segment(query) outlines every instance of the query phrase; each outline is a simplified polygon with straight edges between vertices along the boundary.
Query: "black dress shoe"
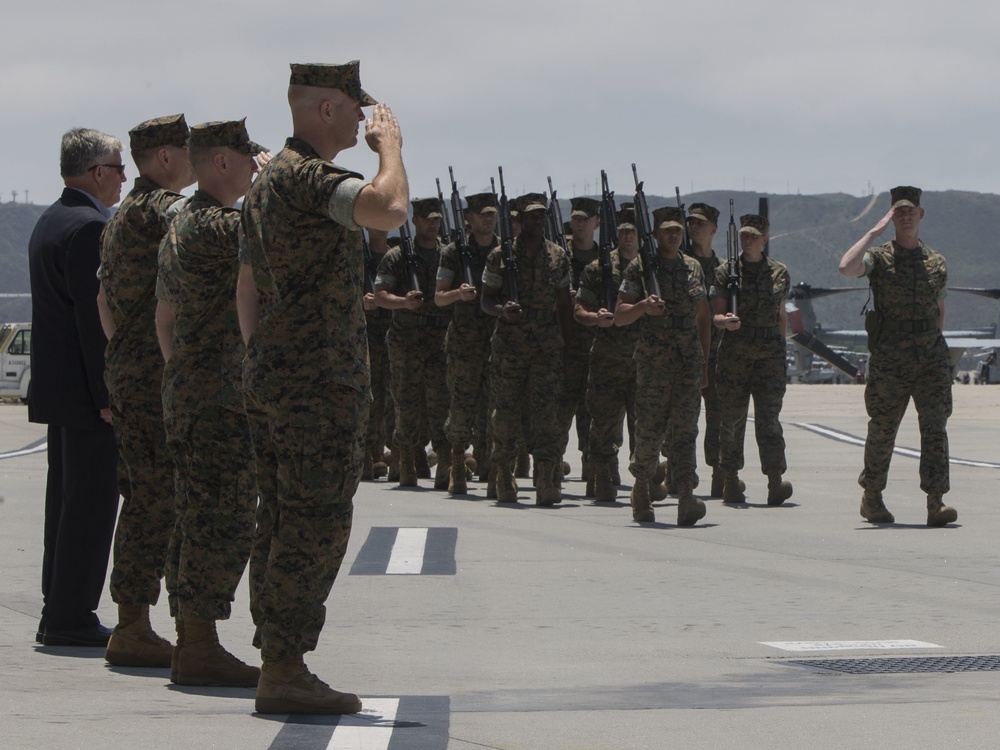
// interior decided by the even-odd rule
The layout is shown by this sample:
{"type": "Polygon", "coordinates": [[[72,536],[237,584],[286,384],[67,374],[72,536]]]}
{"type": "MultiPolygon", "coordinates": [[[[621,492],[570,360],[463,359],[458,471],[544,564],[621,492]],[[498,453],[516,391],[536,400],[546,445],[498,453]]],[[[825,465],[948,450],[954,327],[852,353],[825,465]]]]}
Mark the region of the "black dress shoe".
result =
{"type": "Polygon", "coordinates": [[[98,624],[90,628],[79,630],[55,630],[47,627],[42,637],[42,643],[46,646],[62,646],[95,647],[105,648],[113,630],[98,624]]]}
{"type": "Polygon", "coordinates": [[[44,634],[45,626],[45,620],[43,616],[39,621],[35,636],[35,642],[39,644],[43,643],[44,634]]]}

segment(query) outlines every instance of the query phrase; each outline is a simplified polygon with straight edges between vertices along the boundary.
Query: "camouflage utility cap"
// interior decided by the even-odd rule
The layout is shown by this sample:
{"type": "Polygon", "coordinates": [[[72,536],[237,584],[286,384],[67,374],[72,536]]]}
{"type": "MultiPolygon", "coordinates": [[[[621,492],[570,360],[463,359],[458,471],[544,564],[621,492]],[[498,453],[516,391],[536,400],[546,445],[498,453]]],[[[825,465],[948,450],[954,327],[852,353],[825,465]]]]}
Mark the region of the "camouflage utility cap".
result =
{"type": "Polygon", "coordinates": [[[890,198],[893,208],[903,206],[916,208],[920,206],[920,198],[922,194],[922,190],[916,187],[910,186],[898,186],[890,190],[890,198]]]}
{"type": "Polygon", "coordinates": [[[653,228],[654,230],[672,227],[683,229],[685,220],[684,213],[681,208],[665,206],[657,209],[653,211],[653,228]]]}
{"type": "Polygon", "coordinates": [[[524,213],[539,210],[546,210],[547,206],[546,197],[543,193],[528,193],[516,199],[519,213],[524,213]]]}
{"type": "Polygon", "coordinates": [[[131,151],[136,152],[166,146],[175,146],[183,148],[187,145],[189,130],[183,114],[164,116],[144,121],[129,131],[130,145],[131,151]]]}
{"type": "Polygon", "coordinates": [[[698,219],[706,221],[716,226],[718,225],[719,210],[705,203],[695,203],[690,206],[688,216],[688,220],[693,219],[698,219]]]}
{"type": "Polygon", "coordinates": [[[633,203],[623,203],[619,208],[617,215],[617,222],[618,228],[635,229],[635,211],[633,203]]]}
{"type": "Polygon", "coordinates": [[[442,218],[442,207],[441,202],[438,198],[432,197],[431,198],[417,199],[411,201],[413,209],[413,216],[427,219],[442,218]]]}
{"type": "Polygon", "coordinates": [[[268,149],[250,140],[249,136],[245,127],[245,118],[235,121],[215,121],[198,124],[191,128],[189,146],[193,148],[218,147],[227,147],[237,152],[254,156],[268,149]]]}
{"type": "Polygon", "coordinates": [[[739,233],[747,233],[757,235],[767,235],[769,230],[769,220],[762,216],[755,214],[747,214],[740,217],[740,225],[739,233]]]}
{"type": "Polygon", "coordinates": [[[497,213],[497,200],[495,195],[489,192],[485,192],[466,196],[467,210],[472,212],[481,214],[488,213],[497,213]]]}
{"type": "Polygon", "coordinates": [[[359,61],[355,60],[341,65],[316,63],[306,64],[290,64],[291,71],[290,85],[297,85],[322,88],[339,89],[357,101],[363,106],[370,106],[378,103],[361,88],[359,68],[359,61]]]}
{"type": "Polygon", "coordinates": [[[600,202],[594,199],[585,197],[577,197],[571,199],[571,216],[582,216],[588,218],[594,217],[598,215],[600,210],[600,202]]]}

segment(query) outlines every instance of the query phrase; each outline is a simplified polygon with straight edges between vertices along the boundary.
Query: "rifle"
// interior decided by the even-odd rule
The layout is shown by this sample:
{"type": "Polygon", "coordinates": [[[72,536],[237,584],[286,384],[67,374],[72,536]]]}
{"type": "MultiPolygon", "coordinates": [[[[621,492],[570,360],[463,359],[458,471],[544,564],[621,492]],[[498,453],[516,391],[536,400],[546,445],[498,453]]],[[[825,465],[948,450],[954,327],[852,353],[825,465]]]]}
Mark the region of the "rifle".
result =
{"type": "Polygon", "coordinates": [[[646,200],[643,190],[643,183],[639,181],[635,163],[633,163],[632,168],[635,184],[635,194],[634,205],[639,241],[639,254],[642,263],[647,294],[649,296],[662,297],[657,276],[658,264],[658,253],[654,244],[646,200]]]}
{"type": "Polygon", "coordinates": [[[443,245],[447,245],[451,243],[451,229],[441,188],[440,179],[436,178],[438,196],[441,207],[441,211],[442,215],[439,230],[439,236],[443,245]]]}
{"type": "Polygon", "coordinates": [[[727,234],[728,285],[729,299],[729,312],[737,316],[737,306],[740,288],[740,281],[739,262],[740,252],[738,234],[734,218],[734,201],[730,198],[730,216],[727,234]]]}
{"type": "Polygon", "coordinates": [[[461,202],[452,167],[448,167],[452,190],[450,200],[455,226],[456,235],[455,244],[459,256],[462,278],[462,282],[471,286],[475,287],[471,266],[471,255],[465,230],[465,221],[461,206],[461,202]]]}
{"type": "MultiPolygon", "coordinates": [[[[759,199],[759,205],[758,214],[764,218],[769,220],[769,202],[767,197],[761,196],[759,199]]],[[[765,243],[762,253],[766,258],[769,254],[769,241],[765,243]]]]}
{"type": "MultiPolygon", "coordinates": [[[[688,232],[686,218],[684,219],[682,252],[688,256],[692,256],[692,250],[690,238],[688,232]]],[[[681,197],[679,187],[675,185],[675,190],[677,206],[684,214],[686,211],[686,207],[681,201],[681,197]]]]}
{"type": "Polygon", "coordinates": [[[553,188],[551,177],[547,177],[547,180],[550,193],[549,204],[546,214],[546,219],[547,239],[555,243],[560,245],[569,257],[569,252],[566,240],[564,225],[561,212],[561,208],[556,197],[556,192],[553,188]]]}
{"type": "Polygon", "coordinates": [[[374,294],[374,284],[377,273],[377,267],[369,243],[367,231],[362,229],[361,235],[362,239],[363,260],[364,272],[364,283],[365,293],[374,294]]]}
{"type": "Polygon", "coordinates": [[[618,243],[615,222],[616,210],[614,200],[614,193],[609,190],[606,172],[601,170],[602,196],[600,211],[599,246],[599,262],[601,270],[602,286],[602,294],[605,310],[613,312],[617,295],[615,291],[613,282],[614,278],[611,257],[611,250],[618,243]]]}
{"type": "Polygon", "coordinates": [[[501,244],[502,263],[505,268],[508,285],[508,299],[513,302],[518,303],[517,274],[517,267],[513,244],[513,230],[508,199],[505,190],[502,167],[498,167],[500,190],[498,220],[501,244]]]}
{"type": "Polygon", "coordinates": [[[401,247],[409,277],[409,286],[411,291],[417,291],[419,294],[419,299],[423,299],[423,293],[421,289],[419,280],[416,256],[409,227],[408,222],[404,222],[400,228],[401,247]]]}

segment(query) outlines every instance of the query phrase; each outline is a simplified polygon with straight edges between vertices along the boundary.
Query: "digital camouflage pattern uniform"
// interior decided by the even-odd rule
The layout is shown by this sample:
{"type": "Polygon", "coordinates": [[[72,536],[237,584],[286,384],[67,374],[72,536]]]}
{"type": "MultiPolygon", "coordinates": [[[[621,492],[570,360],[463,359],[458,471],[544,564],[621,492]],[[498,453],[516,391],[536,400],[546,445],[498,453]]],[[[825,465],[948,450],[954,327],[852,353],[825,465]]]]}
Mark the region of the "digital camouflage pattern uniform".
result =
{"type": "Polygon", "coordinates": [[[949,491],[949,450],[946,426],[952,410],[951,370],[948,346],[938,326],[939,302],[946,295],[947,271],[944,257],[923,243],[915,250],[905,249],[891,241],[867,251],[864,258],[865,268],[871,287],[875,313],[879,319],[877,336],[869,336],[870,357],[865,392],[865,401],[869,419],[863,467],[858,483],[866,490],[880,493],[885,487],[896,434],[911,397],[917,410],[920,433],[920,489],[929,495],[943,495],[949,491]]]}
{"type": "MultiPolygon", "coordinates": [[[[619,449],[623,440],[622,424],[626,414],[635,415],[636,369],[633,357],[639,338],[641,323],[637,321],[628,326],[594,327],[596,332],[590,358],[586,406],[591,418],[588,455],[594,470],[603,465],[611,472],[611,464],[617,465],[619,449]]],[[[597,311],[603,307],[603,277],[599,259],[588,264],[581,275],[575,299],[590,311],[597,311]]],[[[617,249],[611,252],[612,279],[611,284],[612,294],[616,298],[629,262],[617,249]]]]}
{"type": "MultiPolygon", "coordinates": [[[[447,362],[444,347],[452,312],[447,308],[440,308],[433,303],[439,259],[442,247],[439,240],[433,249],[424,248],[414,243],[413,248],[417,277],[425,303],[417,310],[394,309],[386,340],[390,364],[390,382],[395,411],[394,449],[411,450],[422,449],[427,437],[440,458],[443,452],[451,453],[445,435],[444,424],[448,414],[449,398],[447,383],[447,362]]],[[[403,298],[410,289],[410,275],[403,247],[391,247],[379,264],[375,285],[403,298]]],[[[441,203],[434,198],[413,201],[414,214],[427,218],[440,217],[441,203]]]]}
{"type": "MultiPolygon", "coordinates": [[[[672,474],[679,490],[692,490],[695,484],[697,463],[696,446],[700,408],[700,389],[704,357],[696,326],[696,302],[706,299],[705,285],[700,265],[691,258],[682,255],[675,259],[658,258],[657,276],[665,306],[663,316],[643,316],[639,339],[634,355],[637,379],[636,402],[636,446],[629,469],[635,478],[649,482],[657,469],[661,447],[669,435],[670,443],[666,448],[672,463],[672,474]]],[[[632,261],[625,270],[620,293],[638,300],[646,298],[642,257],[632,261]]]]}
{"type": "MultiPolygon", "coordinates": [[[[222,205],[208,192],[198,189],[175,219],[160,248],[157,298],[171,306],[175,317],[172,352],[164,368],[162,395],[167,440],[177,468],[177,521],[170,565],[175,572],[177,608],[181,619],[217,620],[229,618],[234,594],[250,555],[257,501],[249,428],[243,404],[242,362],[245,351],[236,310],[240,216],[239,209],[222,205]]],[[[201,134],[198,126],[191,131],[193,145],[201,134]]],[[[258,154],[263,148],[250,144],[258,154]]]]}
{"type": "MultiPolygon", "coordinates": [[[[790,289],[790,278],[786,265],[766,256],[758,262],[748,263],[740,257],[740,287],[737,313],[742,325],[738,330],[724,330],[718,350],[716,384],[722,414],[720,428],[720,468],[727,473],[736,472],[744,466],[744,441],[750,397],[754,402],[754,423],[762,474],[782,476],[787,469],[783,433],[779,418],[786,387],[786,349],[780,322],[780,314],[790,289]]],[[[729,263],[724,261],[717,266],[710,292],[711,297],[728,297],[729,263]]]]}
{"type": "MultiPolygon", "coordinates": [[[[586,405],[588,388],[591,353],[597,331],[596,327],[584,326],[573,319],[570,329],[570,340],[567,346],[567,356],[562,395],[559,408],[559,418],[563,429],[562,456],[568,448],[570,430],[575,417],[578,448],[582,455],[584,464],[589,464],[589,439],[591,416],[586,405]]],[[[570,236],[567,240],[571,267],[571,288],[578,291],[584,269],[598,258],[600,250],[596,242],[586,250],[575,246],[570,236]]],[[[590,198],[572,198],[571,203],[571,215],[597,216],[600,208],[600,202],[590,198]]]]}
{"type": "Polygon", "coordinates": [[[360,229],[352,220],[353,202],[365,184],[358,175],[325,161],[306,141],[292,137],[259,174],[244,201],[242,222],[260,306],[260,324],[249,340],[243,375],[248,409],[265,416],[276,468],[274,497],[259,506],[250,579],[261,578],[259,593],[251,589],[251,604],[263,657],[272,661],[314,650],[325,619],[325,603],[339,570],[350,536],[354,496],[360,477],[370,395],[367,340],[363,307],[363,265],[360,229]]]}
{"type": "Polygon", "coordinates": [[[386,339],[392,318],[392,311],[377,307],[373,310],[365,310],[367,331],[372,397],[366,434],[366,449],[374,462],[382,461],[385,447],[391,439],[391,433],[395,422],[394,409],[390,388],[390,368],[386,339]]]}
{"type": "MultiPolygon", "coordinates": [[[[157,251],[183,196],[140,176],[104,229],[101,240],[101,264],[99,275],[116,329],[106,348],[105,373],[119,453],[119,483],[123,500],[116,530],[110,588],[114,602],[124,605],[156,604],[175,520],[173,465],[165,441],[160,390],[164,364],[155,329],[157,251]]],[[[182,114],[145,121],[129,132],[132,152],[168,145],[185,147],[189,130],[182,114]]],[[[168,592],[172,590],[172,580],[167,579],[168,592]]]]}
{"type": "MultiPolygon", "coordinates": [[[[517,441],[521,434],[522,408],[530,408],[530,445],[535,462],[559,462],[565,439],[558,417],[558,404],[563,382],[563,337],[555,310],[557,290],[570,286],[570,263],[564,249],[546,240],[540,252],[527,253],[518,237],[513,245],[517,266],[518,301],[524,313],[521,321],[513,322],[498,319],[491,343],[491,379],[495,408],[493,421],[494,441],[493,462],[512,468],[517,454],[517,441]]],[[[500,290],[498,301],[507,301],[509,290],[501,250],[498,246],[489,253],[482,279],[484,284],[500,290]]]]}
{"type": "MultiPolygon", "coordinates": [[[[465,450],[470,444],[475,444],[477,455],[486,456],[490,448],[488,413],[490,397],[489,365],[491,340],[497,320],[481,309],[482,287],[478,283],[476,299],[469,302],[459,300],[452,305],[452,319],[446,336],[445,347],[447,358],[447,379],[450,396],[450,406],[444,427],[446,436],[453,449],[465,450]]],[[[460,253],[455,243],[442,249],[436,280],[449,284],[449,289],[457,289],[463,282],[460,253]]],[[[473,281],[481,281],[488,254],[500,242],[496,236],[488,247],[480,246],[472,234],[467,237],[469,253],[469,265],[473,281]]],[[[491,205],[482,206],[469,196],[469,209],[478,212],[497,209],[491,205]]]]}

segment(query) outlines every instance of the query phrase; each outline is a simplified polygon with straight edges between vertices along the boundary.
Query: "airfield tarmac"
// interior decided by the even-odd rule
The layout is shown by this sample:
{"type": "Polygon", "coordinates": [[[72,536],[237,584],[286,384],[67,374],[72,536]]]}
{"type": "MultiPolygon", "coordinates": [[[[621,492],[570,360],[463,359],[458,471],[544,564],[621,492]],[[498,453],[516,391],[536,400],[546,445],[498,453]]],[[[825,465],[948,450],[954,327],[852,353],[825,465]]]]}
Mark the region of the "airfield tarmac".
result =
{"type": "MultiPolygon", "coordinates": [[[[953,491],[946,499],[960,511],[957,525],[928,530],[913,454],[895,456],[885,500],[898,522],[873,528],[859,517],[861,449],[866,423],[860,386],[789,386],[783,416],[794,495],[782,508],[766,507],[766,487],[750,437],[745,471],[748,505],[730,508],[710,499],[706,518],[694,528],[677,528],[675,499],[656,504],[657,524],[632,524],[626,488],[612,507],[584,500],[576,451],[563,505],[537,509],[523,480],[520,505],[499,508],[477,481],[461,500],[429,488],[402,491],[382,481],[359,487],[351,545],[328,604],[327,623],[317,651],[306,657],[313,670],[333,686],[361,693],[366,710],[355,718],[260,716],[253,714],[253,691],[173,686],[165,670],[112,669],[99,650],[36,647],[45,474],[44,427],[27,423],[25,406],[0,404],[0,702],[0,748],[216,748],[450,750],[632,750],[669,748],[993,748],[1000,728],[1000,578],[997,538],[1000,531],[1000,388],[957,386],[950,429],[953,491]]],[[[229,621],[219,623],[223,643],[245,660],[255,660],[245,578],[229,621]]],[[[920,447],[912,409],[901,426],[897,447],[920,447]]],[[[172,630],[164,596],[153,612],[154,626],[168,637],[172,630]]],[[[99,610],[105,625],[115,624],[115,607],[106,594],[99,610]]]]}

